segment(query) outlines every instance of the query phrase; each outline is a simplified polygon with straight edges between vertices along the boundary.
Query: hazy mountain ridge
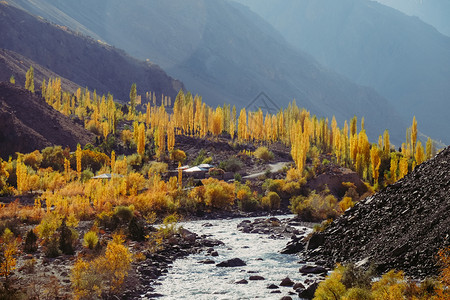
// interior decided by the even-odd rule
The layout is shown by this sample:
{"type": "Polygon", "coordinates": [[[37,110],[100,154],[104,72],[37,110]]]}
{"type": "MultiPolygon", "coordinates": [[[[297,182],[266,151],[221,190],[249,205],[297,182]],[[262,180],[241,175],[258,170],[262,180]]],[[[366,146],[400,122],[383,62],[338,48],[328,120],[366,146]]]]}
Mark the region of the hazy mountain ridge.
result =
{"type": "Polygon", "coordinates": [[[273,0],[240,0],[269,21],[276,28],[294,45],[312,55],[321,63],[362,85],[371,86],[390,101],[404,119],[409,120],[415,115],[419,121],[420,129],[426,134],[449,143],[450,139],[447,130],[447,113],[450,109],[449,99],[450,95],[450,39],[416,17],[409,17],[396,10],[373,1],[345,0],[341,1],[319,0],[284,1],[282,6],[273,0]]]}
{"type": "MultiPolygon", "coordinates": [[[[135,1],[128,3],[120,1],[100,1],[92,2],[85,0],[74,2],[55,1],[54,6],[81,24],[78,28],[84,26],[108,43],[122,48],[131,54],[158,63],[171,74],[181,79],[192,92],[201,94],[204,100],[212,105],[228,102],[242,108],[249,103],[262,91],[266,92],[278,106],[285,106],[295,98],[298,105],[310,109],[313,113],[331,118],[334,114],[340,123],[356,115],[366,117],[366,127],[371,137],[378,136],[386,127],[391,130],[393,139],[398,141],[403,139],[405,125],[393,108],[388,105],[386,101],[371,89],[355,85],[341,76],[322,67],[312,58],[289,45],[277,31],[261,18],[243,6],[229,1],[176,0],[168,1],[135,1]]],[[[33,7],[33,13],[43,15],[38,4],[50,2],[41,0],[33,7]]]]}
{"type": "Polygon", "coordinates": [[[46,68],[72,81],[81,86],[96,89],[99,94],[110,92],[119,100],[128,101],[128,95],[132,83],[137,83],[139,94],[148,91],[155,92],[157,96],[164,95],[175,97],[179,90],[184,87],[182,83],[168,76],[162,69],[155,65],[139,61],[114,48],[73,32],[63,27],[58,27],[28,14],[21,10],[2,3],[0,7],[0,47],[14,51],[31,59],[46,68]]]}
{"type": "Polygon", "coordinates": [[[450,37],[450,20],[449,16],[450,12],[450,1],[444,0],[377,0],[376,1],[388,6],[392,7],[408,15],[418,16],[423,21],[432,25],[442,33],[450,37]]]}

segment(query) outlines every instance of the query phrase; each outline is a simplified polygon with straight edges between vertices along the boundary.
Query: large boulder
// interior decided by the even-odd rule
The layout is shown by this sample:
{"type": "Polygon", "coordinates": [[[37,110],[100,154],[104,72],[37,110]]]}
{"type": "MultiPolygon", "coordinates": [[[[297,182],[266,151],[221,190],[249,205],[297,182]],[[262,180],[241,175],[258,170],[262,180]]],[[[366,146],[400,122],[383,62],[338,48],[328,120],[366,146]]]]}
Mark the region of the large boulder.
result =
{"type": "Polygon", "coordinates": [[[219,267],[233,267],[246,266],[246,263],[242,260],[238,258],[234,258],[232,259],[231,259],[221,262],[215,266],[219,267]]]}

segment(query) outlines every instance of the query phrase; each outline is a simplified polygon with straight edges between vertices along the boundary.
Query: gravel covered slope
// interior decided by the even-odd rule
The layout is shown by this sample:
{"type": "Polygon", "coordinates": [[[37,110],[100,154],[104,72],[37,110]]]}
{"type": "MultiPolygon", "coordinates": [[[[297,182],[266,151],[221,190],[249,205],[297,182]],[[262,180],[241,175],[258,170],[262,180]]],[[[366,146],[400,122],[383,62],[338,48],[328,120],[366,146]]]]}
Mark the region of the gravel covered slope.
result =
{"type": "Polygon", "coordinates": [[[379,272],[384,272],[391,269],[404,270],[408,276],[420,278],[439,273],[439,268],[436,264],[436,257],[438,250],[450,245],[450,146],[432,159],[422,164],[404,178],[380,192],[363,200],[330,225],[323,233],[317,234],[311,239],[304,254],[307,259],[322,261],[331,268],[335,263],[349,261],[375,263],[379,272]]]}

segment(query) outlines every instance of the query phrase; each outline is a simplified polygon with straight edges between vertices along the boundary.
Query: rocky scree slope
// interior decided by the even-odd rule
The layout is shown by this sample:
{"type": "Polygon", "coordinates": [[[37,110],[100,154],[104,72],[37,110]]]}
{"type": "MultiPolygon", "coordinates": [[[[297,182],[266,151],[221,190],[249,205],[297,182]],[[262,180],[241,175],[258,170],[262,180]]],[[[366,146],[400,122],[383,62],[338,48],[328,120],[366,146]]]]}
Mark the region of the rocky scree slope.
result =
{"type": "Polygon", "coordinates": [[[434,158],[420,165],[403,179],[374,195],[363,200],[330,225],[324,232],[313,235],[302,255],[305,259],[319,261],[323,261],[328,267],[332,267],[339,262],[346,262],[375,263],[378,272],[385,272],[391,269],[404,270],[407,275],[417,278],[421,278],[438,274],[440,270],[436,257],[440,249],[450,246],[450,146],[442,151],[434,158]]]}
{"type": "Polygon", "coordinates": [[[44,99],[24,89],[9,83],[0,82],[0,154],[2,158],[7,159],[9,155],[19,152],[25,153],[44,148],[48,146],[59,145],[75,150],[77,143],[85,144],[93,141],[94,135],[69,118],[58,112],[46,103],[44,99]]]}

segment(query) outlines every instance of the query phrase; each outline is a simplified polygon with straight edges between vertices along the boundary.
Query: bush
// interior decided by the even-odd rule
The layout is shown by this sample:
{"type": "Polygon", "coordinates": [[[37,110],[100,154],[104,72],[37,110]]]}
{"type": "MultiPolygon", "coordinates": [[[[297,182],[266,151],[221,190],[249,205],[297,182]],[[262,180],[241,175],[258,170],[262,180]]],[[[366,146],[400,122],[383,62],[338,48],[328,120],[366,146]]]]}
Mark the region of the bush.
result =
{"type": "Polygon", "coordinates": [[[220,168],[228,172],[232,172],[235,173],[239,171],[243,168],[244,165],[243,165],[242,161],[235,157],[234,157],[227,160],[220,162],[219,167],[220,168]]]}
{"type": "Polygon", "coordinates": [[[143,189],[144,189],[147,182],[144,177],[144,176],[138,173],[132,172],[127,175],[126,180],[126,188],[127,192],[131,195],[136,195],[143,189]]]}
{"type": "Polygon", "coordinates": [[[148,176],[151,177],[154,175],[159,175],[168,171],[168,166],[167,164],[162,162],[157,162],[155,161],[150,163],[150,167],[148,172],[148,176]]]}
{"type": "Polygon", "coordinates": [[[327,219],[331,218],[335,219],[338,215],[337,210],[337,200],[334,196],[330,195],[318,194],[314,191],[307,197],[295,197],[291,198],[290,208],[293,213],[298,214],[299,217],[306,221],[318,221],[327,219]]]}
{"type": "Polygon", "coordinates": [[[268,179],[263,183],[262,188],[266,191],[271,192],[275,192],[279,194],[283,189],[285,183],[284,180],[278,179],[272,180],[274,179],[268,179]]]}
{"type": "Polygon", "coordinates": [[[119,236],[114,236],[113,240],[108,243],[104,256],[98,257],[92,261],[85,261],[82,259],[78,259],[71,270],[71,281],[76,299],[95,298],[110,298],[105,295],[119,294],[121,290],[124,280],[127,275],[131,267],[132,255],[127,248],[123,244],[123,239],[119,236]]]}
{"type": "Polygon", "coordinates": [[[74,249],[73,245],[76,240],[76,237],[73,231],[67,227],[66,223],[66,219],[64,219],[61,225],[58,230],[59,232],[59,250],[64,254],[70,255],[74,254],[74,249]]]}
{"type": "Polygon", "coordinates": [[[206,158],[206,153],[204,149],[201,149],[198,155],[192,163],[195,167],[196,166],[203,163],[203,162],[206,158]]]}
{"type": "Polygon", "coordinates": [[[25,240],[24,247],[24,251],[27,253],[32,253],[36,252],[38,248],[37,243],[38,238],[32,229],[30,229],[27,233],[25,240]]]}
{"type": "Polygon", "coordinates": [[[345,212],[347,209],[352,207],[356,204],[353,202],[351,197],[344,197],[339,203],[339,207],[341,211],[341,212],[345,212]]]}
{"type": "Polygon", "coordinates": [[[36,150],[28,154],[25,154],[23,158],[23,163],[28,166],[29,166],[35,170],[38,170],[40,166],[43,159],[43,155],[38,151],[40,150],[36,150]]]}
{"type": "Polygon", "coordinates": [[[234,176],[234,180],[238,182],[241,182],[242,178],[242,177],[239,173],[235,173],[234,176]]]}
{"type": "Polygon", "coordinates": [[[262,146],[258,148],[257,148],[254,153],[254,156],[266,162],[267,162],[273,159],[274,158],[274,154],[270,151],[269,151],[267,147],[262,146]]]}
{"type": "Polygon", "coordinates": [[[179,228],[177,225],[178,220],[178,216],[176,214],[172,214],[167,216],[166,216],[163,221],[163,225],[158,229],[158,231],[162,237],[167,238],[168,238],[179,232],[179,228]]]}
{"type": "Polygon", "coordinates": [[[233,204],[235,196],[234,189],[234,184],[229,184],[223,181],[220,181],[214,178],[209,178],[207,179],[203,179],[202,181],[205,190],[204,195],[204,201],[206,206],[213,208],[222,209],[227,207],[233,204]]]}
{"type": "Polygon", "coordinates": [[[262,205],[266,210],[276,210],[280,208],[280,203],[281,201],[279,195],[275,192],[269,192],[268,195],[265,196],[261,199],[262,205]]]}
{"type": "Polygon", "coordinates": [[[83,182],[84,183],[91,179],[93,176],[94,178],[94,174],[91,169],[86,169],[81,172],[81,178],[80,176],[81,182],[83,182]]]}
{"type": "Polygon", "coordinates": [[[117,206],[116,208],[115,206],[113,217],[119,218],[118,219],[121,224],[123,224],[128,223],[133,217],[133,211],[132,207],[122,206],[117,206]]]}
{"type": "Polygon", "coordinates": [[[223,172],[225,171],[219,168],[211,168],[210,170],[209,168],[208,174],[211,176],[223,176],[225,172],[223,172]]]}
{"type": "Polygon", "coordinates": [[[127,162],[128,166],[130,166],[135,170],[137,170],[141,168],[142,164],[142,156],[136,153],[133,154],[127,157],[127,162]]]}
{"type": "Polygon", "coordinates": [[[98,237],[96,232],[94,231],[90,231],[86,233],[83,238],[83,245],[88,248],[92,250],[95,248],[98,243],[98,237]]]}
{"type": "Polygon", "coordinates": [[[186,158],[186,153],[184,151],[177,149],[175,149],[171,151],[170,155],[170,159],[177,162],[183,163],[186,158]]]}
{"type": "Polygon", "coordinates": [[[43,150],[42,151],[42,157],[41,168],[46,168],[51,167],[53,170],[62,172],[63,170],[64,172],[64,160],[65,156],[63,150],[61,146],[56,146],[52,147],[48,147],[43,150]]]}
{"type": "Polygon", "coordinates": [[[212,157],[207,157],[200,163],[204,164],[208,164],[212,163],[212,159],[213,161],[212,157]]]}
{"type": "Polygon", "coordinates": [[[245,211],[254,211],[258,209],[259,204],[257,200],[252,193],[249,187],[245,185],[242,185],[238,190],[236,194],[236,196],[238,200],[238,206],[240,210],[245,211]]]}
{"type": "Polygon", "coordinates": [[[145,239],[145,227],[142,221],[140,221],[137,217],[133,217],[130,221],[128,225],[128,234],[129,238],[135,241],[144,241],[145,239]]]}

